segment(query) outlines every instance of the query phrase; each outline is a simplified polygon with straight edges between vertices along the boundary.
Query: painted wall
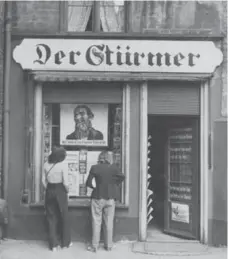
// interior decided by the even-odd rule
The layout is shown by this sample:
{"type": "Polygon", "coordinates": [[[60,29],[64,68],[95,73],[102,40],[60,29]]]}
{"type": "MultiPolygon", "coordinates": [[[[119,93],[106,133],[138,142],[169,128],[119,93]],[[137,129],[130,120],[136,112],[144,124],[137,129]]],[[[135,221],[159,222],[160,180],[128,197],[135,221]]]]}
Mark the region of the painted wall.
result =
{"type": "Polygon", "coordinates": [[[5,10],[4,1],[0,1],[0,33],[1,31],[0,38],[0,198],[3,197],[3,185],[2,162],[2,154],[3,134],[3,98],[4,100],[3,93],[3,85],[4,65],[4,38],[5,40],[4,33],[4,10],[5,10]]]}
{"type": "Polygon", "coordinates": [[[209,171],[209,224],[209,243],[216,245],[227,245],[227,168],[227,109],[224,105],[225,99],[227,103],[227,73],[225,69],[227,66],[227,50],[223,48],[224,42],[219,41],[215,44],[223,50],[224,60],[221,66],[217,68],[209,84],[209,108],[210,112],[209,121],[209,125],[211,137],[211,149],[210,151],[211,167],[209,171]]]}
{"type": "Polygon", "coordinates": [[[222,10],[221,2],[203,1],[137,1],[133,1],[131,11],[131,26],[133,31],[136,32],[148,33],[155,32],[161,33],[163,31],[172,34],[172,31],[183,29],[188,33],[191,32],[198,32],[194,30],[204,30],[208,32],[217,34],[222,32],[221,23],[221,18],[220,14],[222,10]]]}
{"type": "Polygon", "coordinates": [[[59,31],[59,5],[60,1],[13,1],[12,8],[12,14],[13,30],[15,31],[27,33],[50,33],[54,34],[59,31]]]}

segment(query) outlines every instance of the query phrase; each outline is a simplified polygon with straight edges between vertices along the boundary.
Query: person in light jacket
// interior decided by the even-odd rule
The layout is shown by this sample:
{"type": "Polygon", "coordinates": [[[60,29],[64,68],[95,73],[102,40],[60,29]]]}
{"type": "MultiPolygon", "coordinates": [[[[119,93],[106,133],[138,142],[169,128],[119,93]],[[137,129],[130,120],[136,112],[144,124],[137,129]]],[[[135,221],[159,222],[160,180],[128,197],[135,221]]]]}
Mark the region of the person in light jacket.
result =
{"type": "Polygon", "coordinates": [[[91,203],[92,225],[92,245],[87,248],[90,251],[95,252],[97,251],[100,239],[100,233],[101,229],[102,219],[103,217],[104,229],[104,236],[105,248],[108,252],[112,249],[113,243],[113,225],[115,210],[115,201],[118,197],[118,187],[124,179],[124,175],[120,173],[116,165],[110,163],[109,155],[107,151],[100,152],[98,159],[98,164],[92,166],[90,170],[89,175],[86,182],[87,187],[89,187],[93,189],[91,196],[91,203]],[[95,184],[93,184],[94,178],[95,180],[95,184]]]}
{"type": "Polygon", "coordinates": [[[66,249],[72,245],[70,231],[68,215],[68,172],[63,161],[66,156],[66,150],[62,147],[53,147],[52,152],[49,156],[47,161],[44,165],[44,170],[43,174],[42,179],[43,184],[46,190],[45,197],[45,205],[46,215],[48,226],[49,244],[50,250],[54,251],[58,250],[61,246],[66,249]],[[60,241],[58,238],[58,233],[60,237],[60,241]]]}

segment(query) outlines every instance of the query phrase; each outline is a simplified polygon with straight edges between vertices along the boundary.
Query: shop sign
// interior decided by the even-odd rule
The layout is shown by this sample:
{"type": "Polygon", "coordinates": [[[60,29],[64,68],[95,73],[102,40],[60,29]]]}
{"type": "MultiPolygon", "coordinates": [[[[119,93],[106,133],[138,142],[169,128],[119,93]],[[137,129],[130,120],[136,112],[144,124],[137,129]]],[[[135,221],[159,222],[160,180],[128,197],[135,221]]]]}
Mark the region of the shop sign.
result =
{"type": "Polygon", "coordinates": [[[189,223],[189,205],[185,204],[175,203],[171,203],[171,218],[174,222],[175,221],[186,223],[189,223]]]}
{"type": "Polygon", "coordinates": [[[22,65],[22,69],[35,70],[80,71],[94,71],[117,72],[140,72],[195,73],[211,73],[221,64],[223,56],[221,51],[210,41],[168,41],[146,40],[104,40],[60,39],[24,39],[20,45],[15,47],[13,54],[14,60],[22,65]]]}

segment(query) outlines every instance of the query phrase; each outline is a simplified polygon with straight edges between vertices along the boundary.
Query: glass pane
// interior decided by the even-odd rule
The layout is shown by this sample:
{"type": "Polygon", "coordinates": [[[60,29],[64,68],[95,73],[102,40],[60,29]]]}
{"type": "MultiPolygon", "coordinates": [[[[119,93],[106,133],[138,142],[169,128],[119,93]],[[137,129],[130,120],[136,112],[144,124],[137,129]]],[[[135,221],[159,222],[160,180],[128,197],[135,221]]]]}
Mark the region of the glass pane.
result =
{"type": "MultiPolygon", "coordinates": [[[[91,19],[92,13],[92,1],[68,1],[68,31],[71,32],[82,32],[88,30],[88,24],[91,19]]],[[[90,29],[92,30],[92,28],[90,25],[90,29]]]]}
{"type": "Polygon", "coordinates": [[[124,1],[101,1],[100,7],[100,11],[101,25],[104,32],[123,32],[124,30],[124,1]]]}
{"type": "Polygon", "coordinates": [[[133,32],[139,32],[144,33],[152,30],[157,30],[157,28],[164,28],[162,29],[170,28],[172,25],[174,15],[172,15],[173,10],[173,6],[175,5],[177,1],[173,1],[175,2],[173,3],[170,1],[131,1],[130,18],[130,26],[133,32]]]}
{"type": "Polygon", "coordinates": [[[170,162],[169,169],[170,167],[169,176],[169,182],[170,184],[169,189],[170,193],[169,194],[170,200],[174,199],[175,200],[190,201],[192,198],[192,128],[182,128],[178,129],[171,130],[169,137],[169,164],[170,162]]]}
{"type": "MultiPolygon", "coordinates": [[[[68,171],[69,179],[69,198],[86,197],[90,197],[92,189],[87,189],[85,185],[91,166],[97,163],[99,154],[103,150],[108,150],[111,158],[111,163],[115,163],[119,168],[121,173],[122,163],[122,104],[59,104],[44,104],[44,111],[43,125],[44,133],[44,141],[43,152],[44,162],[46,161],[52,147],[56,145],[62,145],[67,151],[67,156],[64,162],[68,171]]],[[[121,198],[122,186],[119,187],[119,201],[121,198]]]]}

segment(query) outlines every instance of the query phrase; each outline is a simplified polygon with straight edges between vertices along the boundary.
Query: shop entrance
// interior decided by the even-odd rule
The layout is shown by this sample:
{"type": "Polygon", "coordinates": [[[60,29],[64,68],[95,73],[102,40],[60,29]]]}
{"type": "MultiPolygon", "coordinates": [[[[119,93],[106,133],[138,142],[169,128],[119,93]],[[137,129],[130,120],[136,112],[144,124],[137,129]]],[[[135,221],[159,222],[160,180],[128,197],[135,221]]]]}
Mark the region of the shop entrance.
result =
{"type": "Polygon", "coordinates": [[[170,116],[160,115],[158,116],[148,115],[148,184],[147,209],[148,213],[147,222],[147,239],[158,240],[166,240],[178,238],[199,239],[199,226],[200,218],[199,211],[200,207],[199,202],[199,139],[199,116],[178,116],[168,115],[170,116]]]}

